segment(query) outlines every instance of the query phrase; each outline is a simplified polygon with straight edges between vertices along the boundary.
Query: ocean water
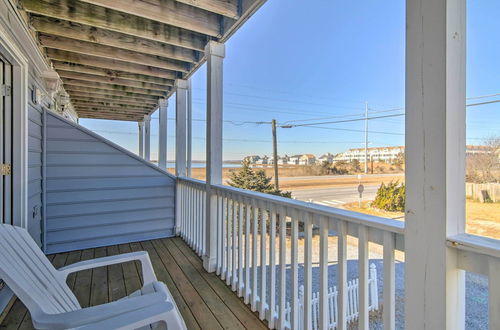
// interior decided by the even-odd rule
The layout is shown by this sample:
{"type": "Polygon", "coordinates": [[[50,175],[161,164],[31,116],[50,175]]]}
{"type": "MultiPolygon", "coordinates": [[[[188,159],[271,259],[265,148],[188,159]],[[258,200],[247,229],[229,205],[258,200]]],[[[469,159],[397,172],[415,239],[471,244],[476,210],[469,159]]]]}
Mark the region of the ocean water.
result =
{"type": "MultiPolygon", "coordinates": [[[[241,167],[241,164],[235,163],[223,163],[223,167],[226,168],[237,168],[241,167]]],[[[204,168],[206,167],[206,163],[194,163],[193,161],[192,166],[192,168],[204,168]]],[[[167,162],[167,168],[175,168],[175,162],[167,162]]]]}

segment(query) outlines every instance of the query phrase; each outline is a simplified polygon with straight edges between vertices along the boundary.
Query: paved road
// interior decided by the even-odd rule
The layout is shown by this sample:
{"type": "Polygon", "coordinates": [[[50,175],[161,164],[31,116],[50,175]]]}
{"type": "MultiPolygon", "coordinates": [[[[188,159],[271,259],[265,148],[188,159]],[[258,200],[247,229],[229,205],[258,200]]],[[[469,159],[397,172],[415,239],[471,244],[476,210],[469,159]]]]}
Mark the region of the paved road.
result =
{"type": "MultiPolygon", "coordinates": [[[[359,195],[357,191],[357,185],[352,187],[332,188],[309,189],[292,191],[292,196],[299,200],[307,201],[311,201],[318,204],[335,207],[347,203],[359,201],[358,200],[359,195]]],[[[375,198],[376,192],[379,186],[377,185],[366,186],[363,195],[363,200],[372,200],[375,198]]]]}
{"type": "MultiPolygon", "coordinates": [[[[356,175],[333,175],[311,176],[304,176],[284,177],[280,177],[279,180],[282,181],[306,180],[312,180],[321,179],[319,180],[328,179],[341,179],[358,178],[358,177],[357,173],[356,175]]],[[[362,174],[362,178],[371,177],[385,177],[400,176],[404,176],[404,173],[388,173],[384,174],[362,174]]]]}

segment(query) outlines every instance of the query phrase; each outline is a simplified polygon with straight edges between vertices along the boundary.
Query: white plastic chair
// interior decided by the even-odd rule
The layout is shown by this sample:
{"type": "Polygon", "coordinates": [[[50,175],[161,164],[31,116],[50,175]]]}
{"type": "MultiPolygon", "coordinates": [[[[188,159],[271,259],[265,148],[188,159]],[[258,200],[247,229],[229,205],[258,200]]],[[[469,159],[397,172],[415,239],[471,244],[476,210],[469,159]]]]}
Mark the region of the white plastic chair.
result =
{"type": "Polygon", "coordinates": [[[26,231],[22,228],[0,224],[0,277],[26,306],[31,314],[35,329],[124,329],[186,329],[185,324],[169,291],[163,283],[157,281],[147,252],[135,252],[83,261],[56,270],[26,231]],[[144,287],[129,296],[114,302],[87,308],[81,308],[76,298],[67,285],[66,278],[70,273],[93,268],[128,262],[135,260],[141,261],[144,282],[144,287]]]}

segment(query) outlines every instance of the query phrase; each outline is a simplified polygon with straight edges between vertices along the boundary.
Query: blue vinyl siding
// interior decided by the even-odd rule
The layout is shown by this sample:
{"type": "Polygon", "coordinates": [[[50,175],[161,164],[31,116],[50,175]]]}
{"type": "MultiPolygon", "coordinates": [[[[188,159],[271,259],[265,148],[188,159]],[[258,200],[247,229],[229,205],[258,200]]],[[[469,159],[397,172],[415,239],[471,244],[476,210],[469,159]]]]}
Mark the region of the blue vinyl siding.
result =
{"type": "Polygon", "coordinates": [[[47,253],[53,253],[172,236],[174,235],[175,178],[148,162],[78,125],[68,121],[52,113],[47,113],[46,172],[46,233],[47,253]]]}

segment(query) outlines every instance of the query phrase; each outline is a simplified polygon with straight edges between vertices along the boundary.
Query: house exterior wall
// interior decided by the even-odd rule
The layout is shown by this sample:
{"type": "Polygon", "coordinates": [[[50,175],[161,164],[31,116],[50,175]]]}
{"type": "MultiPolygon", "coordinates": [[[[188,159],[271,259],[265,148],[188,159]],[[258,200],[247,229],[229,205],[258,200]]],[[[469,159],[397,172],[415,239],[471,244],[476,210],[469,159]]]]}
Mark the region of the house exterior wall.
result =
{"type": "Polygon", "coordinates": [[[47,253],[52,253],[170,236],[174,234],[175,179],[163,170],[80,126],[51,113],[47,113],[47,154],[46,173],[47,200],[46,227],[47,253]]]}
{"type": "Polygon", "coordinates": [[[44,110],[49,106],[48,102],[42,100],[38,103],[34,97],[36,89],[42,89],[41,83],[34,74],[30,74],[28,88],[28,176],[28,203],[27,221],[28,231],[37,243],[42,247],[43,245],[43,199],[44,173],[43,169],[44,141],[44,110]]]}

